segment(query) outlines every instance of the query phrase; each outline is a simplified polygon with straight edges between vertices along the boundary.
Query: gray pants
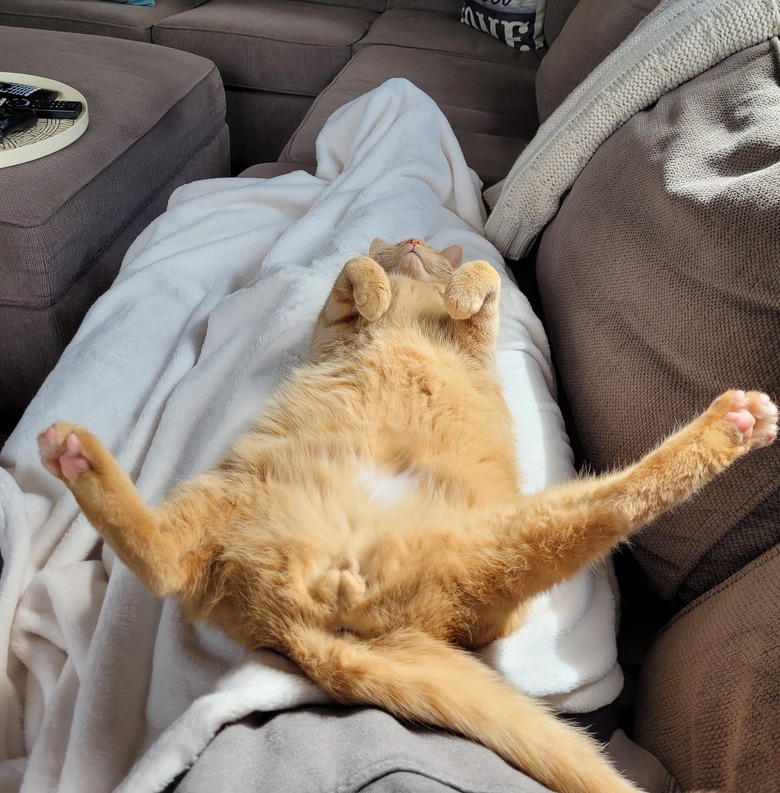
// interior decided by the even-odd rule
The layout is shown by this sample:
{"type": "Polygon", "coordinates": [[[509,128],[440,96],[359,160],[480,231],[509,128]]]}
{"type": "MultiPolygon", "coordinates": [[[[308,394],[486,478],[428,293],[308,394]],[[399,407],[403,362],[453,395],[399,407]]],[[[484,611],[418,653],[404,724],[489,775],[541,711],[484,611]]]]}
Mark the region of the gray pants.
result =
{"type": "MultiPolygon", "coordinates": [[[[224,728],[177,785],[169,787],[179,793],[334,793],[441,793],[454,790],[463,793],[549,793],[548,789],[506,763],[489,749],[456,735],[400,721],[382,711],[371,708],[311,707],[278,713],[254,715],[224,728]]],[[[609,740],[608,750],[618,768],[649,793],[677,793],[680,789],[654,757],[630,741],[620,729],[609,740]]]]}

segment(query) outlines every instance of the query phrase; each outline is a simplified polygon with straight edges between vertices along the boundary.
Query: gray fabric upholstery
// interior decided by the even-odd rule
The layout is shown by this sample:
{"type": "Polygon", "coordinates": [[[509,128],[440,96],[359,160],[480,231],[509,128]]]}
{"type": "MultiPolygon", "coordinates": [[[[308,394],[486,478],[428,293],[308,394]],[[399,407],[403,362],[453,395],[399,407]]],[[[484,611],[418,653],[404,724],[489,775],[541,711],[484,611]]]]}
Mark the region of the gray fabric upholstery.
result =
{"type": "MultiPolygon", "coordinates": [[[[661,98],[655,106],[635,115],[600,147],[572,188],[542,239],[537,260],[537,275],[551,341],[585,456],[598,472],[639,457],[678,425],[706,407],[718,392],[738,386],[780,394],[778,242],[777,220],[780,209],[780,152],[777,145],[780,103],[778,42],[774,40],[739,53],[661,98]]],[[[661,596],[689,601],[721,582],[777,543],[780,517],[780,444],[744,459],[693,498],[644,529],[633,542],[634,552],[661,596]]]]}
{"type": "Polygon", "coordinates": [[[355,46],[356,51],[367,46],[379,44],[464,55],[473,58],[504,63],[513,63],[536,68],[541,60],[541,53],[535,51],[523,52],[507,45],[484,33],[477,32],[460,22],[459,15],[447,17],[427,11],[396,9],[387,11],[376,20],[368,32],[355,46]]]}
{"type": "Polygon", "coordinates": [[[378,15],[366,9],[346,8],[320,3],[303,3],[293,0],[212,0],[206,4],[163,20],[154,27],[153,42],[199,54],[215,62],[226,86],[276,91],[313,97],[322,91],[351,57],[353,44],[365,34],[378,15]]]}
{"type": "Polygon", "coordinates": [[[365,9],[379,13],[385,9],[386,4],[386,0],[306,0],[306,2],[312,2],[327,5],[339,6],[343,7],[365,9]]]}
{"type": "Polygon", "coordinates": [[[656,639],[644,665],[640,679],[636,725],[637,740],[662,760],[686,789],[703,788],[754,793],[776,793],[780,774],[780,721],[777,708],[780,701],[780,656],[777,631],[780,621],[780,546],[776,546],[678,615],[656,639]]]}
{"type": "MultiPolygon", "coordinates": [[[[442,53],[536,69],[542,53],[522,53],[460,23],[461,0],[225,0],[160,0],[152,9],[93,0],[0,0],[0,19],[19,26],[75,30],[143,40],[201,55],[216,62],[226,88],[228,121],[231,131],[232,172],[237,173],[255,162],[276,159],[317,96],[334,79],[358,49],[376,45],[442,53]]],[[[537,125],[526,112],[535,87],[524,72],[508,88],[513,98],[498,113],[476,107],[468,124],[460,123],[459,137],[476,157],[476,166],[489,183],[501,179],[537,125]],[[521,119],[509,122],[513,103],[517,101],[521,119]]],[[[439,64],[433,65],[434,81],[426,76],[427,59],[412,55],[406,67],[385,72],[388,78],[397,72],[417,82],[444,86],[439,64]]],[[[468,111],[468,100],[453,100],[454,84],[441,94],[453,106],[468,111]]],[[[509,69],[501,76],[485,75],[503,89],[509,69]]],[[[550,0],[561,17],[568,0],[550,0]]],[[[494,97],[497,89],[489,85],[487,95],[494,97]]]]}
{"type": "MultiPolygon", "coordinates": [[[[306,117],[282,153],[280,160],[309,165],[315,164],[314,142],[325,121],[334,110],[392,77],[405,77],[434,99],[447,117],[463,149],[467,161],[485,183],[490,184],[502,178],[537,128],[536,112],[531,85],[535,76],[535,68],[475,59],[444,53],[377,45],[361,49],[326,91],[318,96],[306,117]],[[507,103],[507,96],[512,96],[513,101],[507,103]]],[[[466,28],[466,32],[479,34],[466,28]]]]}
{"type": "MultiPolygon", "coordinates": [[[[514,768],[485,747],[461,737],[424,726],[415,726],[399,721],[381,710],[366,708],[313,707],[265,715],[257,714],[227,727],[219,733],[175,788],[176,793],[205,793],[218,790],[245,793],[260,791],[295,791],[299,793],[357,793],[364,790],[373,793],[430,793],[455,790],[461,793],[544,793],[549,790],[514,768]]],[[[608,745],[608,752],[616,766],[649,793],[675,793],[679,789],[657,760],[617,731],[608,745]]]]}
{"type": "Polygon", "coordinates": [[[253,164],[274,161],[306,114],[314,100],[310,97],[249,89],[227,88],[226,92],[227,120],[230,131],[231,164],[233,175],[253,164]]]}
{"type": "Polygon", "coordinates": [[[92,36],[25,29],[0,28],[0,41],[7,70],[54,77],[80,90],[89,101],[90,125],[80,140],[53,155],[4,170],[0,206],[0,233],[3,255],[0,266],[0,336],[10,341],[0,347],[0,370],[5,373],[0,384],[0,411],[6,423],[20,412],[75,330],[90,302],[108,286],[131,239],[123,233],[141,217],[150,222],[149,206],[154,205],[159,214],[171,190],[180,183],[175,176],[183,172],[190,178],[226,175],[228,167],[223,88],[214,64],[194,56],[141,43],[92,36]],[[202,168],[187,168],[189,161],[198,162],[202,168]]]}
{"type": "Polygon", "coordinates": [[[463,4],[462,0],[387,0],[387,9],[407,9],[427,11],[433,11],[438,13],[459,14],[463,4]]]}
{"type": "Polygon", "coordinates": [[[0,350],[0,370],[6,375],[0,382],[0,427],[11,428],[53,367],[91,305],[112,283],[129,246],[151,221],[164,212],[171,193],[178,187],[198,179],[227,174],[228,130],[223,124],[210,139],[206,140],[156,192],[150,195],[148,203],[110,240],[99,256],[91,260],[55,303],[40,309],[0,303],[0,337],[4,338],[0,350]]]}
{"type": "Polygon", "coordinates": [[[244,178],[271,178],[301,170],[314,174],[315,168],[311,166],[301,166],[293,163],[279,162],[268,162],[254,165],[239,173],[237,177],[244,178]]]}
{"type": "Polygon", "coordinates": [[[148,42],[152,40],[151,30],[156,21],[198,5],[208,0],[156,0],[156,6],[136,6],[107,2],[103,0],[3,0],[0,4],[0,25],[4,25],[100,35],[148,42]]]}
{"type": "Polygon", "coordinates": [[[538,72],[536,87],[540,123],[547,119],[577,85],[622,42],[643,18],[659,4],[660,0],[580,0],[573,10],[551,45],[538,72]]]}
{"type": "Polygon", "coordinates": [[[547,0],[544,23],[544,33],[546,42],[549,47],[557,38],[569,17],[579,0],[547,0]]]}

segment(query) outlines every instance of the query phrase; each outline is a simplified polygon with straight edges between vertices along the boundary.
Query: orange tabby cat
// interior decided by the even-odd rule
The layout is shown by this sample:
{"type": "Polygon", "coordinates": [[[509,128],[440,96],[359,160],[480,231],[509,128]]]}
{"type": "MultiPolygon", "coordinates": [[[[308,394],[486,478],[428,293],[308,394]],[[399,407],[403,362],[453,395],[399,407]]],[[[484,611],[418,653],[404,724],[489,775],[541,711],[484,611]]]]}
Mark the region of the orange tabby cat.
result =
{"type": "Polygon", "coordinates": [[[189,618],[210,620],[247,648],[272,648],[290,657],[325,690],[342,703],[371,703],[402,717],[454,730],[482,743],[559,793],[627,793],[637,788],[618,774],[587,735],[557,720],[545,707],[506,683],[469,652],[518,628],[525,601],[607,554],[632,531],[690,495],[743,454],[775,439],[777,410],[765,394],[735,391],[720,396],[705,413],[632,467],[613,474],[566,483],[532,496],[519,495],[512,422],[499,385],[494,355],[498,324],[499,274],[485,261],[462,262],[458,245],[439,253],[415,238],[392,246],[376,239],[367,256],[346,263],[316,323],[309,362],[292,372],[256,423],[212,470],[179,486],[157,507],[145,506],[127,475],[100,442],[84,428],[57,422],[38,438],[44,465],[70,488],[89,520],[144,583],[159,596],[175,595],[189,618]]]}

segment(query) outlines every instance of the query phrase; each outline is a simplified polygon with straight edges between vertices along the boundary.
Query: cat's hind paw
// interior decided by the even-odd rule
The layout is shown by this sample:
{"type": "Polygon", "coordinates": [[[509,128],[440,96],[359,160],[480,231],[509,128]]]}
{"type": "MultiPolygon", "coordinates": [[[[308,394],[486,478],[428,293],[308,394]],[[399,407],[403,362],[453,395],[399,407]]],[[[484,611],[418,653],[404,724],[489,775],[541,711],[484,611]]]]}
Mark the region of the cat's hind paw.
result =
{"type": "Polygon", "coordinates": [[[64,422],[56,422],[38,435],[38,443],[41,460],[45,468],[55,476],[67,482],[73,482],[81,473],[90,469],[91,465],[89,460],[85,454],[79,434],[79,428],[74,425],[64,422]]]}
{"type": "Polygon", "coordinates": [[[741,443],[750,447],[769,444],[776,439],[778,428],[778,408],[767,394],[756,391],[735,390],[727,393],[718,398],[713,406],[721,415],[722,420],[732,425],[737,430],[741,443]]]}

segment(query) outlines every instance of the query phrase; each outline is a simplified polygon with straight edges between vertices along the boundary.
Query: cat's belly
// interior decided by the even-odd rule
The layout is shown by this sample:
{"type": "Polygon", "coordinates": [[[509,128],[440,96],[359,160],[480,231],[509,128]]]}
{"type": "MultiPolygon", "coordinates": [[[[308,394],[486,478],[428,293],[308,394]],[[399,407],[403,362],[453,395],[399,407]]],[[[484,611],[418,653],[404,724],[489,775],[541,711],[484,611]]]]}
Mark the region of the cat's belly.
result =
{"type": "Polygon", "coordinates": [[[361,462],[358,466],[356,484],[364,489],[370,500],[380,506],[394,506],[420,490],[420,475],[407,470],[399,473],[370,462],[361,462]]]}

